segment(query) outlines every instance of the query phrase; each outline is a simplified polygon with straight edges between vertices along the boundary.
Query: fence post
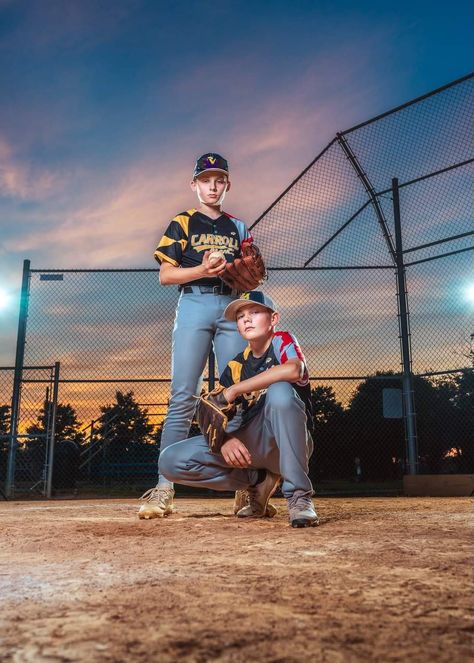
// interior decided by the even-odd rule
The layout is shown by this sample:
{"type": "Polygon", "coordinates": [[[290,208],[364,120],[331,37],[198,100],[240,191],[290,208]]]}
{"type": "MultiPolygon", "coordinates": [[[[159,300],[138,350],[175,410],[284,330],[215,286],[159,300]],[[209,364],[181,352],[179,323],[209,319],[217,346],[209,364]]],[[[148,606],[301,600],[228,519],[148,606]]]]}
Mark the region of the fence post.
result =
{"type": "Polygon", "coordinates": [[[55,434],[57,409],[60,366],[60,362],[55,362],[54,369],[52,405],[49,434],[48,456],[47,467],[46,496],[49,500],[52,496],[52,485],[54,461],[55,434]]]}
{"type": "Polygon", "coordinates": [[[93,441],[94,427],[95,420],[91,420],[90,428],[89,445],[87,455],[88,453],[88,458],[87,463],[88,467],[87,474],[89,481],[91,478],[91,462],[92,458],[91,454],[93,441]]]}
{"type": "Polygon", "coordinates": [[[399,314],[399,323],[402,365],[402,386],[408,466],[409,474],[417,474],[418,465],[416,423],[411,352],[410,342],[409,319],[407,293],[406,274],[403,257],[399,189],[398,178],[392,178],[392,185],[396,251],[397,279],[397,291],[399,314]]]}
{"type": "Polygon", "coordinates": [[[7,497],[12,497],[14,493],[14,485],[16,452],[18,444],[17,440],[20,410],[21,390],[23,375],[24,357],[25,349],[26,329],[28,313],[29,288],[30,284],[30,260],[24,260],[20,300],[19,321],[18,325],[16,351],[10,422],[10,439],[6,482],[5,491],[7,497]]]}

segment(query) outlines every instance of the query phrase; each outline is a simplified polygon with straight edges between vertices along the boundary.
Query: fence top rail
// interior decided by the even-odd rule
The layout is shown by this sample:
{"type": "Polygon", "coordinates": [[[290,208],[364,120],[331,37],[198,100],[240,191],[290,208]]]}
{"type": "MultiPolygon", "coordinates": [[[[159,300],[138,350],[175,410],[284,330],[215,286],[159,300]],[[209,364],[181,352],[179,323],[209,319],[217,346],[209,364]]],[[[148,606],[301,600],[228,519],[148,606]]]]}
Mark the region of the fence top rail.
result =
{"type": "Polygon", "coordinates": [[[33,269],[29,269],[30,273],[85,273],[108,272],[114,273],[127,272],[125,273],[134,272],[154,272],[159,273],[160,270],[156,268],[93,268],[95,269],[90,268],[58,269],[57,268],[51,269],[40,269],[37,268],[33,269]]]}
{"type": "Polygon", "coordinates": [[[376,116],[355,126],[340,132],[341,136],[352,132],[402,110],[408,107],[446,90],[470,79],[474,77],[474,71],[431,91],[402,104],[376,116]]]}
{"type": "MultiPolygon", "coordinates": [[[[44,366],[43,365],[39,366],[23,366],[23,370],[45,370],[54,369],[54,365],[48,365],[44,366]]],[[[15,368],[13,365],[12,367],[0,366],[0,370],[15,370],[15,368]]]]}

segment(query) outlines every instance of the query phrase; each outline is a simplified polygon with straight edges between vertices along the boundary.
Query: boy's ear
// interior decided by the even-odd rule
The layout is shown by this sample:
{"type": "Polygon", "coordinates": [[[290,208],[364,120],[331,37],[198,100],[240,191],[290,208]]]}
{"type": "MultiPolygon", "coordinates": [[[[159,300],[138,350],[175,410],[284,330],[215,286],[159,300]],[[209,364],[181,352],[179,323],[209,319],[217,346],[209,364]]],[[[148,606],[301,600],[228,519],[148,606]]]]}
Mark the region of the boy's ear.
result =
{"type": "Polygon", "coordinates": [[[280,316],[279,312],[273,312],[271,318],[271,322],[272,326],[276,326],[279,322],[280,320],[280,316]]]}
{"type": "Polygon", "coordinates": [[[226,191],[227,193],[230,189],[231,187],[231,183],[229,180],[227,183],[226,191]]]}
{"type": "Polygon", "coordinates": [[[196,181],[194,178],[190,183],[191,188],[195,193],[196,189],[196,181]]]}

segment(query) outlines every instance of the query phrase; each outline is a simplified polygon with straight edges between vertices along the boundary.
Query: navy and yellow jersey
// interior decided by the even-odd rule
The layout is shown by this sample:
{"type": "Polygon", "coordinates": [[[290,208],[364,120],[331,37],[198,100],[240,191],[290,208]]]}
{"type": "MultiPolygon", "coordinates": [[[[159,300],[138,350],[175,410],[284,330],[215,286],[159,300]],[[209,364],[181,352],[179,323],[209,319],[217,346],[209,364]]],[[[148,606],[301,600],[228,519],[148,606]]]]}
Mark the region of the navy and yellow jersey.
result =
{"type": "MultiPolygon", "coordinates": [[[[250,346],[228,363],[220,378],[221,385],[227,387],[252,377],[274,366],[282,364],[293,358],[300,359],[304,365],[302,374],[299,380],[292,385],[305,405],[308,430],[313,431],[313,419],[311,399],[311,390],[308,371],[303,353],[294,335],[287,331],[277,331],[274,335],[272,342],[263,356],[257,358],[253,356],[250,346]]],[[[248,423],[264,406],[266,390],[262,390],[260,396],[256,402],[249,405],[249,400],[245,394],[237,398],[236,402],[242,407],[242,425],[248,423]]]]}
{"type": "MultiPolygon", "coordinates": [[[[161,264],[164,260],[175,266],[188,267],[194,267],[202,263],[203,255],[206,250],[219,250],[223,252],[228,263],[240,256],[242,244],[253,240],[244,222],[226,213],[222,213],[217,219],[211,219],[199,211],[192,209],[178,215],[173,218],[159,243],[154,255],[155,259],[161,264]]],[[[213,285],[221,283],[220,279],[205,278],[193,281],[191,285],[213,285]]]]}

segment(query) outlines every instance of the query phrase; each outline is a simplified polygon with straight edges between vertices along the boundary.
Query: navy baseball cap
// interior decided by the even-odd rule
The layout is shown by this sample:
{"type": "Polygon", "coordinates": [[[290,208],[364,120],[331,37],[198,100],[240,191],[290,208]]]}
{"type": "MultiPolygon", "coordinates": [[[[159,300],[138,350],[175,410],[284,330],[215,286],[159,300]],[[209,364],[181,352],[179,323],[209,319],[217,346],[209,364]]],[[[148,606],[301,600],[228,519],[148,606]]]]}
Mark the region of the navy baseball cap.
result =
{"type": "Polygon", "coordinates": [[[197,177],[205,171],[214,171],[221,172],[227,175],[229,174],[229,169],[227,160],[217,153],[207,153],[198,158],[194,169],[193,178],[197,177]]]}
{"type": "Polygon", "coordinates": [[[230,303],[225,309],[224,314],[225,318],[232,321],[236,321],[237,314],[240,309],[252,303],[256,303],[272,312],[276,312],[276,307],[272,299],[261,291],[254,290],[249,292],[242,293],[239,298],[230,303]]]}

